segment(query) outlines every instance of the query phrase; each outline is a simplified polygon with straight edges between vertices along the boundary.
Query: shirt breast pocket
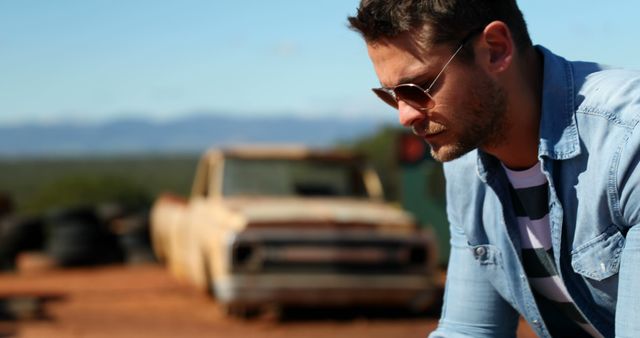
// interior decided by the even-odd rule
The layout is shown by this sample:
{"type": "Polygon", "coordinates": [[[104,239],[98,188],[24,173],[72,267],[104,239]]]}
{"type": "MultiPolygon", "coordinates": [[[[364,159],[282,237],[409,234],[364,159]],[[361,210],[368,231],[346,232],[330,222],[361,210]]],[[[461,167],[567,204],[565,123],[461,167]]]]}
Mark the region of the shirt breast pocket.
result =
{"type": "Polygon", "coordinates": [[[602,234],[575,249],[571,253],[571,264],[574,271],[579,274],[587,278],[597,281],[601,281],[617,274],[619,270],[621,253],[624,246],[625,240],[624,236],[618,231],[617,227],[612,225],[602,234]]]}

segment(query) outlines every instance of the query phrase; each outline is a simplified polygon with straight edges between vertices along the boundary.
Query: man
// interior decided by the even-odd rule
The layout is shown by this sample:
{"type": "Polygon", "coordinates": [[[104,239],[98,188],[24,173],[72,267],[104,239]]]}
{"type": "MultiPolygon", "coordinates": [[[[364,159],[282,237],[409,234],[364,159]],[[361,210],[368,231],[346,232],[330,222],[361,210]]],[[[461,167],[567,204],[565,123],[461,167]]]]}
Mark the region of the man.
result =
{"type": "Polygon", "coordinates": [[[451,250],[442,315],[438,329],[429,337],[514,337],[519,315],[523,316],[540,337],[640,337],[640,238],[640,189],[639,150],[640,142],[640,73],[606,68],[594,63],[570,62],[542,47],[532,45],[523,17],[514,0],[362,0],[356,16],[349,18],[351,28],[362,34],[381,86],[373,92],[399,112],[400,122],[429,143],[434,158],[445,163],[447,186],[447,208],[451,232],[451,250]]]}

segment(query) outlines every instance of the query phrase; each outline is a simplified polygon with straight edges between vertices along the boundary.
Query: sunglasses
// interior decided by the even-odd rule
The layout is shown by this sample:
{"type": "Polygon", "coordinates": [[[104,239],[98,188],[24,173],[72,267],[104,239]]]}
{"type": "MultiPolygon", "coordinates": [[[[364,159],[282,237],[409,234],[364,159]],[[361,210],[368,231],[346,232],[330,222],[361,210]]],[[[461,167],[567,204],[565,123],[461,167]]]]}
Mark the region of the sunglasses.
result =
{"type": "Polygon", "coordinates": [[[398,110],[398,102],[402,101],[419,110],[425,110],[433,108],[435,104],[434,100],[430,92],[437,81],[447,67],[464,46],[473,36],[482,30],[474,30],[461,41],[459,46],[448,60],[429,86],[425,89],[418,85],[413,83],[406,83],[397,85],[393,87],[388,87],[372,88],[372,91],[383,101],[394,108],[398,110]]]}

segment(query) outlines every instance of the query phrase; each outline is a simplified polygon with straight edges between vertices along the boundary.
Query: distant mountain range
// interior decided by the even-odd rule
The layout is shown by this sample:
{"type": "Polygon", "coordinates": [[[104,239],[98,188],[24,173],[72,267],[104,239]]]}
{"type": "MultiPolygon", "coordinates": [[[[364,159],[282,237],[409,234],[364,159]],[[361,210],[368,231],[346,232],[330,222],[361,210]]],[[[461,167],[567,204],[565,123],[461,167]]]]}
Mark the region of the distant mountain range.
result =
{"type": "Polygon", "coordinates": [[[43,125],[38,124],[8,127],[0,127],[0,156],[5,157],[75,155],[102,155],[135,153],[200,152],[209,147],[236,144],[259,143],[265,144],[280,143],[293,143],[319,147],[332,145],[340,141],[351,140],[374,132],[385,123],[375,119],[343,120],[332,118],[315,118],[311,119],[278,117],[274,118],[235,118],[215,116],[195,116],[164,122],[154,122],[138,119],[120,120],[102,124],[80,125],[69,123],[62,123],[43,125]]]}

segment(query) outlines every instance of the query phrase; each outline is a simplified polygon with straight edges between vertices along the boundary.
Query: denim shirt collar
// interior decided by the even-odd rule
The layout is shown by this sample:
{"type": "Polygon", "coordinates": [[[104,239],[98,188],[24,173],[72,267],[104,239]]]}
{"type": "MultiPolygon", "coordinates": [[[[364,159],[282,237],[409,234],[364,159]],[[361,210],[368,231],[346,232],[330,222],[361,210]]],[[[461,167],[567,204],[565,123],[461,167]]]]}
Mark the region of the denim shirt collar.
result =
{"type": "MultiPolygon", "coordinates": [[[[575,88],[573,74],[571,66],[567,60],[554,54],[547,49],[539,45],[534,47],[542,54],[544,62],[543,87],[541,108],[540,133],[538,152],[538,158],[547,157],[554,160],[565,160],[579,155],[581,151],[575,113],[575,88]]],[[[478,175],[485,183],[489,179],[488,174],[495,171],[499,163],[494,157],[478,149],[477,170],[478,175]]]]}

